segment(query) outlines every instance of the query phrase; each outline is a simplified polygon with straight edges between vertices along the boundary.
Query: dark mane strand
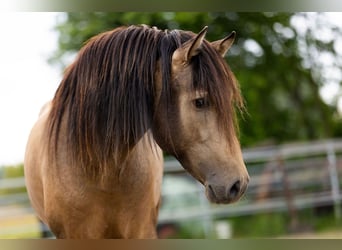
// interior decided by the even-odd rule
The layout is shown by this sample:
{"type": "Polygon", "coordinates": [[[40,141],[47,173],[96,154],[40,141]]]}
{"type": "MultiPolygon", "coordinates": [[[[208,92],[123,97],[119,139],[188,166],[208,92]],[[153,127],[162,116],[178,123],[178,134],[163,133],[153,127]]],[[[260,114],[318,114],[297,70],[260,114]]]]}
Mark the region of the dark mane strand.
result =
{"type": "Polygon", "coordinates": [[[67,117],[65,127],[68,149],[72,154],[74,159],[77,159],[86,172],[95,172],[88,174],[96,175],[99,171],[103,170],[105,165],[117,159],[116,155],[122,155],[130,149],[144,134],[150,127],[153,112],[154,76],[156,63],[159,57],[157,49],[163,32],[143,26],[131,26],[127,28],[121,27],[109,32],[101,34],[91,39],[81,50],[75,62],[68,68],[52,102],[52,108],[49,119],[49,131],[52,135],[51,144],[55,150],[51,150],[51,154],[55,154],[63,117],[67,117]]]}

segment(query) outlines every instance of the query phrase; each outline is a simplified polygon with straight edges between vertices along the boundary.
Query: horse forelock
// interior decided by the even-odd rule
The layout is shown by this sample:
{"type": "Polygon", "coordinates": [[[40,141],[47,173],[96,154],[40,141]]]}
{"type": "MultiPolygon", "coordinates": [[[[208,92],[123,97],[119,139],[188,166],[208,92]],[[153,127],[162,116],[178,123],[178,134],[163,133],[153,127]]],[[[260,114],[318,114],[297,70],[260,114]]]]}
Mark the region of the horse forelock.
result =
{"type": "Polygon", "coordinates": [[[201,51],[198,55],[193,57],[191,61],[192,69],[192,87],[195,91],[199,90],[204,91],[208,94],[210,105],[213,107],[217,114],[217,120],[218,128],[226,138],[228,144],[234,152],[234,148],[236,145],[234,139],[238,131],[238,127],[236,113],[236,108],[241,111],[244,109],[244,104],[236,78],[228,65],[219,53],[215,49],[210,46],[209,42],[204,41],[201,51]]]}
{"type": "MultiPolygon", "coordinates": [[[[195,35],[191,32],[187,32],[175,30],[171,31],[163,31],[145,26],[131,26],[118,28],[101,34],[89,40],[80,51],[76,60],[66,71],[63,79],[55,94],[49,118],[50,148],[50,156],[56,157],[61,130],[65,133],[66,141],[66,149],[71,155],[71,160],[75,160],[89,174],[96,176],[101,172],[105,170],[107,165],[122,160],[132,147],[150,129],[154,111],[155,81],[155,75],[157,63],[161,65],[162,87],[161,101],[168,103],[172,97],[171,90],[171,60],[173,52],[183,43],[195,35]]],[[[206,89],[208,94],[219,114],[221,127],[225,131],[232,131],[232,124],[233,108],[231,104],[232,98],[226,95],[231,92],[234,99],[239,100],[238,88],[228,67],[215,51],[206,42],[201,53],[192,60],[193,89],[206,89]]],[[[165,130],[170,131],[170,127],[165,130]]]]}

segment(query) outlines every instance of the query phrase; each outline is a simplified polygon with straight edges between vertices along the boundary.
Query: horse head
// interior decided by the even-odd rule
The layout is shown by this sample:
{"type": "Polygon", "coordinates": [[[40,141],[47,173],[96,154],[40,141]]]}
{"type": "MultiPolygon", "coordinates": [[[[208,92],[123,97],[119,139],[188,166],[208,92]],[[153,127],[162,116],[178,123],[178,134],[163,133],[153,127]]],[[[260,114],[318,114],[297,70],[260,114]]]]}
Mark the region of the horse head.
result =
{"type": "Polygon", "coordinates": [[[205,40],[207,26],[197,35],[193,34],[191,38],[181,44],[172,54],[171,65],[170,87],[168,101],[163,101],[163,88],[161,72],[157,73],[157,101],[155,107],[153,127],[153,135],[162,149],[174,155],[191,175],[205,186],[207,198],[214,203],[230,203],[238,200],[246,190],[249,178],[243,159],[236,131],[235,121],[234,102],[242,103],[237,83],[233,74],[223,58],[235,39],[235,31],[223,39],[210,43],[205,40]],[[169,129],[162,129],[169,126],[169,129]]]}

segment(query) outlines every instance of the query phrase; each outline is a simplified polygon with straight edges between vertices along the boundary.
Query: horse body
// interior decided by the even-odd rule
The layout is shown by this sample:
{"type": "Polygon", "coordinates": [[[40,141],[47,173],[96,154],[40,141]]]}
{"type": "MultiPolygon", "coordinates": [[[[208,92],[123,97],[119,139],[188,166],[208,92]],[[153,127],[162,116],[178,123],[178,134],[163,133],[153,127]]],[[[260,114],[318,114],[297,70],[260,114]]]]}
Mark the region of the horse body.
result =
{"type": "MultiPolygon", "coordinates": [[[[44,134],[50,107],[48,105],[41,115],[30,136],[25,159],[26,183],[32,204],[41,220],[47,222],[58,239],[67,237],[80,238],[156,238],[155,226],[157,220],[162,174],[163,157],[160,148],[156,145],[152,148],[146,146],[146,137],[142,138],[135,146],[130,153],[130,157],[118,169],[113,162],[111,170],[106,176],[101,176],[100,180],[92,181],[80,171],[76,171],[71,165],[70,157],[65,147],[59,148],[58,162],[52,164],[46,161],[46,148],[48,137],[44,134]]],[[[65,145],[65,136],[60,135],[60,145],[65,145]]]]}
{"type": "Polygon", "coordinates": [[[155,238],[161,187],[163,158],[161,149],[175,156],[189,173],[204,185],[209,201],[217,203],[230,203],[238,200],[246,189],[249,177],[243,161],[239,144],[234,129],[233,102],[240,98],[234,77],[222,58],[232,44],[233,36],[211,43],[204,40],[205,29],[197,35],[190,32],[177,31],[165,32],[144,26],[132,26],[127,28],[121,27],[93,38],[81,51],[78,58],[69,68],[53,100],[44,107],[29,137],[24,161],[27,190],[33,206],[41,220],[48,225],[57,238],[155,238]]]}

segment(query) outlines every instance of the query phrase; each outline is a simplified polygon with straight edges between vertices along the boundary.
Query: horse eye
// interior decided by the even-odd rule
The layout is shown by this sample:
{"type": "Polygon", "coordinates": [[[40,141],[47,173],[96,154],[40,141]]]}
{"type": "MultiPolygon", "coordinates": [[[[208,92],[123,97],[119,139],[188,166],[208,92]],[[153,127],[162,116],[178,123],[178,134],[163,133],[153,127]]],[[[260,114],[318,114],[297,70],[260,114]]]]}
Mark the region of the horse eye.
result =
{"type": "Polygon", "coordinates": [[[198,98],[194,100],[194,104],[196,108],[200,109],[205,108],[209,106],[209,103],[207,99],[205,98],[198,98]]]}

